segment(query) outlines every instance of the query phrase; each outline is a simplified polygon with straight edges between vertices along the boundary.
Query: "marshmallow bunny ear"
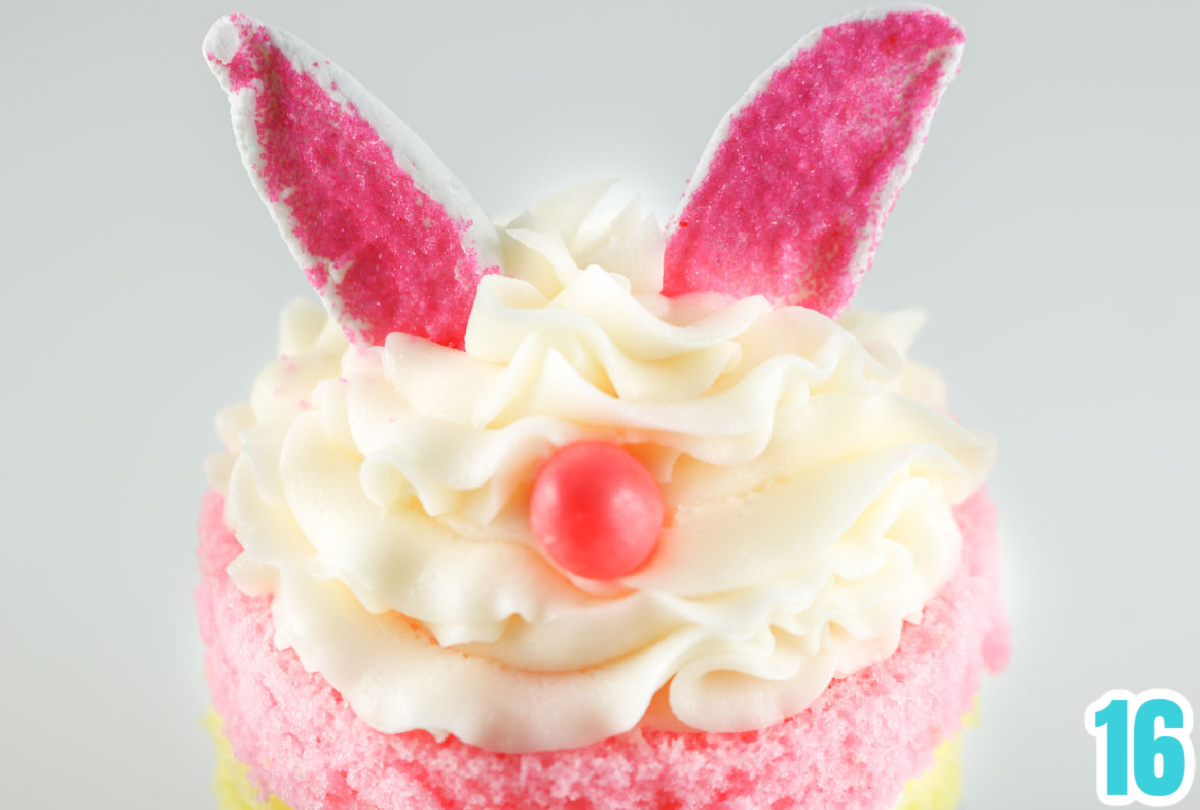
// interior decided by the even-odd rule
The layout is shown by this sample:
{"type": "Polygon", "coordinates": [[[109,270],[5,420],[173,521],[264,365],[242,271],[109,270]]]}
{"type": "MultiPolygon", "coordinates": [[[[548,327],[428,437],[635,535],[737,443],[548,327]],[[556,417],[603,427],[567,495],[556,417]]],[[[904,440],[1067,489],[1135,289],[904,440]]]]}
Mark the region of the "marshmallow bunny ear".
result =
{"type": "Polygon", "coordinates": [[[956,71],[965,36],[951,19],[930,8],[867,12],[808,35],[755,82],[738,104],[725,116],[709,144],[668,229],[663,293],[715,290],[741,297],[760,293],[778,303],[798,304],[835,317],[848,303],[871,261],[885,218],[917,158],[939,98],[956,71]]]}
{"type": "Polygon", "coordinates": [[[217,21],[204,41],[204,54],[221,85],[230,95],[235,135],[250,177],[280,228],[286,243],[329,309],[356,344],[381,345],[390,332],[405,332],[460,349],[478,281],[500,265],[499,240],[490,219],[437,157],[395,115],[346,73],[297,38],[239,15],[217,21]]]}

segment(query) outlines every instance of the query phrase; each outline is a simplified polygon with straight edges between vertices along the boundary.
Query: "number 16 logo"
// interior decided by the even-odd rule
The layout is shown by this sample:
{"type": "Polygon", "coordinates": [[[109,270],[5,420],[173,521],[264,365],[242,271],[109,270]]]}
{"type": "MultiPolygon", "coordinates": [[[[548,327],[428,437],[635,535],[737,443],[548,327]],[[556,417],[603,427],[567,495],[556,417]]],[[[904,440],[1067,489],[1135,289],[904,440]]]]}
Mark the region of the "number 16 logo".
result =
{"type": "Polygon", "coordinates": [[[1096,738],[1096,790],[1100,801],[1109,806],[1122,806],[1137,802],[1148,806],[1163,807],[1174,805],[1187,796],[1195,775],[1195,751],[1190,737],[1193,727],[1193,711],[1187,700],[1176,692],[1164,689],[1153,689],[1136,694],[1123,690],[1111,690],[1088,707],[1085,717],[1086,730],[1096,738]]]}

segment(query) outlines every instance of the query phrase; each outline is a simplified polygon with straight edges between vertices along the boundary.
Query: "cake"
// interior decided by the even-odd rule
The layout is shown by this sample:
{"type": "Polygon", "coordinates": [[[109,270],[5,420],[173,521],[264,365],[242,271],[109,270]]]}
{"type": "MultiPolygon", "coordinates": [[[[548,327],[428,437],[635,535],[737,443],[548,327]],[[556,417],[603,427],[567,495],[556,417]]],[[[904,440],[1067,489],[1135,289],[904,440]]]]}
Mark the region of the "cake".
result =
{"type": "Polygon", "coordinates": [[[907,357],[923,315],[846,311],[962,51],[962,31],[936,10],[871,11],[810,34],[761,77],[721,123],[665,229],[635,202],[608,214],[608,182],[572,187],[496,224],[424,143],[350,76],[291,35],[238,15],[217,22],[204,42],[207,61],[231,100],[236,138],[251,179],[323,304],[301,299],[283,310],[278,355],[256,378],[249,403],[222,412],[200,522],[198,607],[218,754],[217,790],[221,808],[586,808],[937,810],[957,803],[957,739],[985,671],[1003,668],[1009,645],[999,594],[994,509],[983,488],[994,442],[948,415],[941,377],[907,357]]]}

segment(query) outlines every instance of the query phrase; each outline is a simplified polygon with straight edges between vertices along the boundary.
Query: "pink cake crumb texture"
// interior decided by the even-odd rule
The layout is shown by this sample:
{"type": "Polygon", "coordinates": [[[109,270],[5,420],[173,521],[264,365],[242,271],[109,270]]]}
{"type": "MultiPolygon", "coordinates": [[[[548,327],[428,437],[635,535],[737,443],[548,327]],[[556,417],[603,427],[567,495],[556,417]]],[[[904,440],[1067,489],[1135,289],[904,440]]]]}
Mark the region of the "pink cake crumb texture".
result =
{"type": "Polygon", "coordinates": [[[955,509],[964,537],[962,566],[928,606],[921,624],[906,626],[896,655],[834,684],[806,712],[758,732],[725,734],[634,731],[583,749],[545,753],[497,754],[466,745],[452,737],[439,744],[426,731],[387,735],[365,725],[321,675],[306,671],[293,651],[274,648],[269,597],[248,597],[236,588],[225,569],[242,548],[222,520],[223,499],[214,492],[205,497],[200,522],[202,579],[196,594],[214,705],[238,759],[250,766],[251,779],[295,809],[336,808],[383,810],[538,810],[646,810],[762,810],[886,810],[896,801],[906,781],[930,767],[936,745],[956,732],[978,689],[982,669],[1002,669],[1008,657],[1008,631],[999,597],[994,508],[982,490],[955,509]]]}
{"type": "Polygon", "coordinates": [[[692,181],[694,187],[674,222],[666,254],[664,292],[669,295],[712,289],[740,297],[761,293],[778,303],[800,304],[834,317],[847,305],[869,263],[887,213],[912,163],[964,37],[952,20],[931,10],[893,11],[880,18],[854,20],[826,28],[810,47],[802,47],[790,61],[778,69],[754,98],[732,114],[726,137],[692,181]]]}
{"type": "Polygon", "coordinates": [[[453,219],[442,205],[418,188],[412,177],[398,166],[390,147],[352,105],[332,98],[310,73],[297,69],[272,39],[271,31],[237,15],[230,19],[240,32],[240,46],[227,65],[231,92],[247,89],[255,93],[255,123],[259,148],[257,169],[270,202],[284,205],[290,214],[291,237],[315,262],[304,271],[355,342],[381,345],[389,333],[397,331],[425,337],[441,344],[460,349],[481,269],[464,235],[471,223],[453,219]]]}

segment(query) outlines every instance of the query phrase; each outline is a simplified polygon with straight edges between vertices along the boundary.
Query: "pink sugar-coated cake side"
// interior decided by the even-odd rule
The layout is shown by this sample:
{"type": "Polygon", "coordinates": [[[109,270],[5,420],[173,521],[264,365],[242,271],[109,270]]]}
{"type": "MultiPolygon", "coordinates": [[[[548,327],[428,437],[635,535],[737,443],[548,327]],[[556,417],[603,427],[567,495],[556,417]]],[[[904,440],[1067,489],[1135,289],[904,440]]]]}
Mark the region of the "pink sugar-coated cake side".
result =
{"type": "Polygon", "coordinates": [[[774,73],[754,98],[733,112],[725,139],[693,181],[694,188],[674,222],[666,250],[664,292],[669,296],[695,290],[716,290],[740,297],[760,293],[777,302],[797,303],[834,317],[848,304],[866,267],[887,214],[918,149],[964,35],[950,18],[931,10],[908,10],[831,26],[774,73]]]}
{"type": "Polygon", "coordinates": [[[213,703],[238,759],[250,766],[250,778],[296,810],[351,808],[359,810],[590,810],[716,810],[891,810],[907,780],[930,768],[938,743],[955,733],[978,688],[982,671],[1002,669],[1008,657],[1008,633],[999,596],[994,507],[981,490],[955,510],[964,538],[962,566],[928,606],[921,624],[906,626],[898,651],[889,659],[831,685],[809,710],[761,731],[729,734],[634,731],[582,749],[532,754],[495,754],[464,744],[452,737],[441,743],[424,731],[387,735],[365,725],[320,674],[307,672],[293,651],[274,648],[269,597],[248,597],[238,590],[225,571],[241,548],[222,520],[223,498],[212,492],[204,499],[199,529],[202,579],[196,593],[213,703]]]}
{"type": "Polygon", "coordinates": [[[454,219],[441,204],[419,189],[410,175],[398,166],[392,150],[354,107],[331,98],[307,70],[297,70],[273,40],[269,30],[235,14],[231,19],[241,33],[240,46],[228,64],[230,90],[255,92],[255,124],[259,149],[257,170],[270,201],[283,204],[290,214],[291,236],[316,263],[304,269],[311,283],[339,316],[345,314],[360,325],[348,333],[353,342],[380,345],[392,331],[414,334],[460,349],[479,277],[497,268],[480,268],[477,255],[464,241],[470,223],[454,219]],[[343,271],[345,277],[331,285],[331,268],[343,271]]]}

